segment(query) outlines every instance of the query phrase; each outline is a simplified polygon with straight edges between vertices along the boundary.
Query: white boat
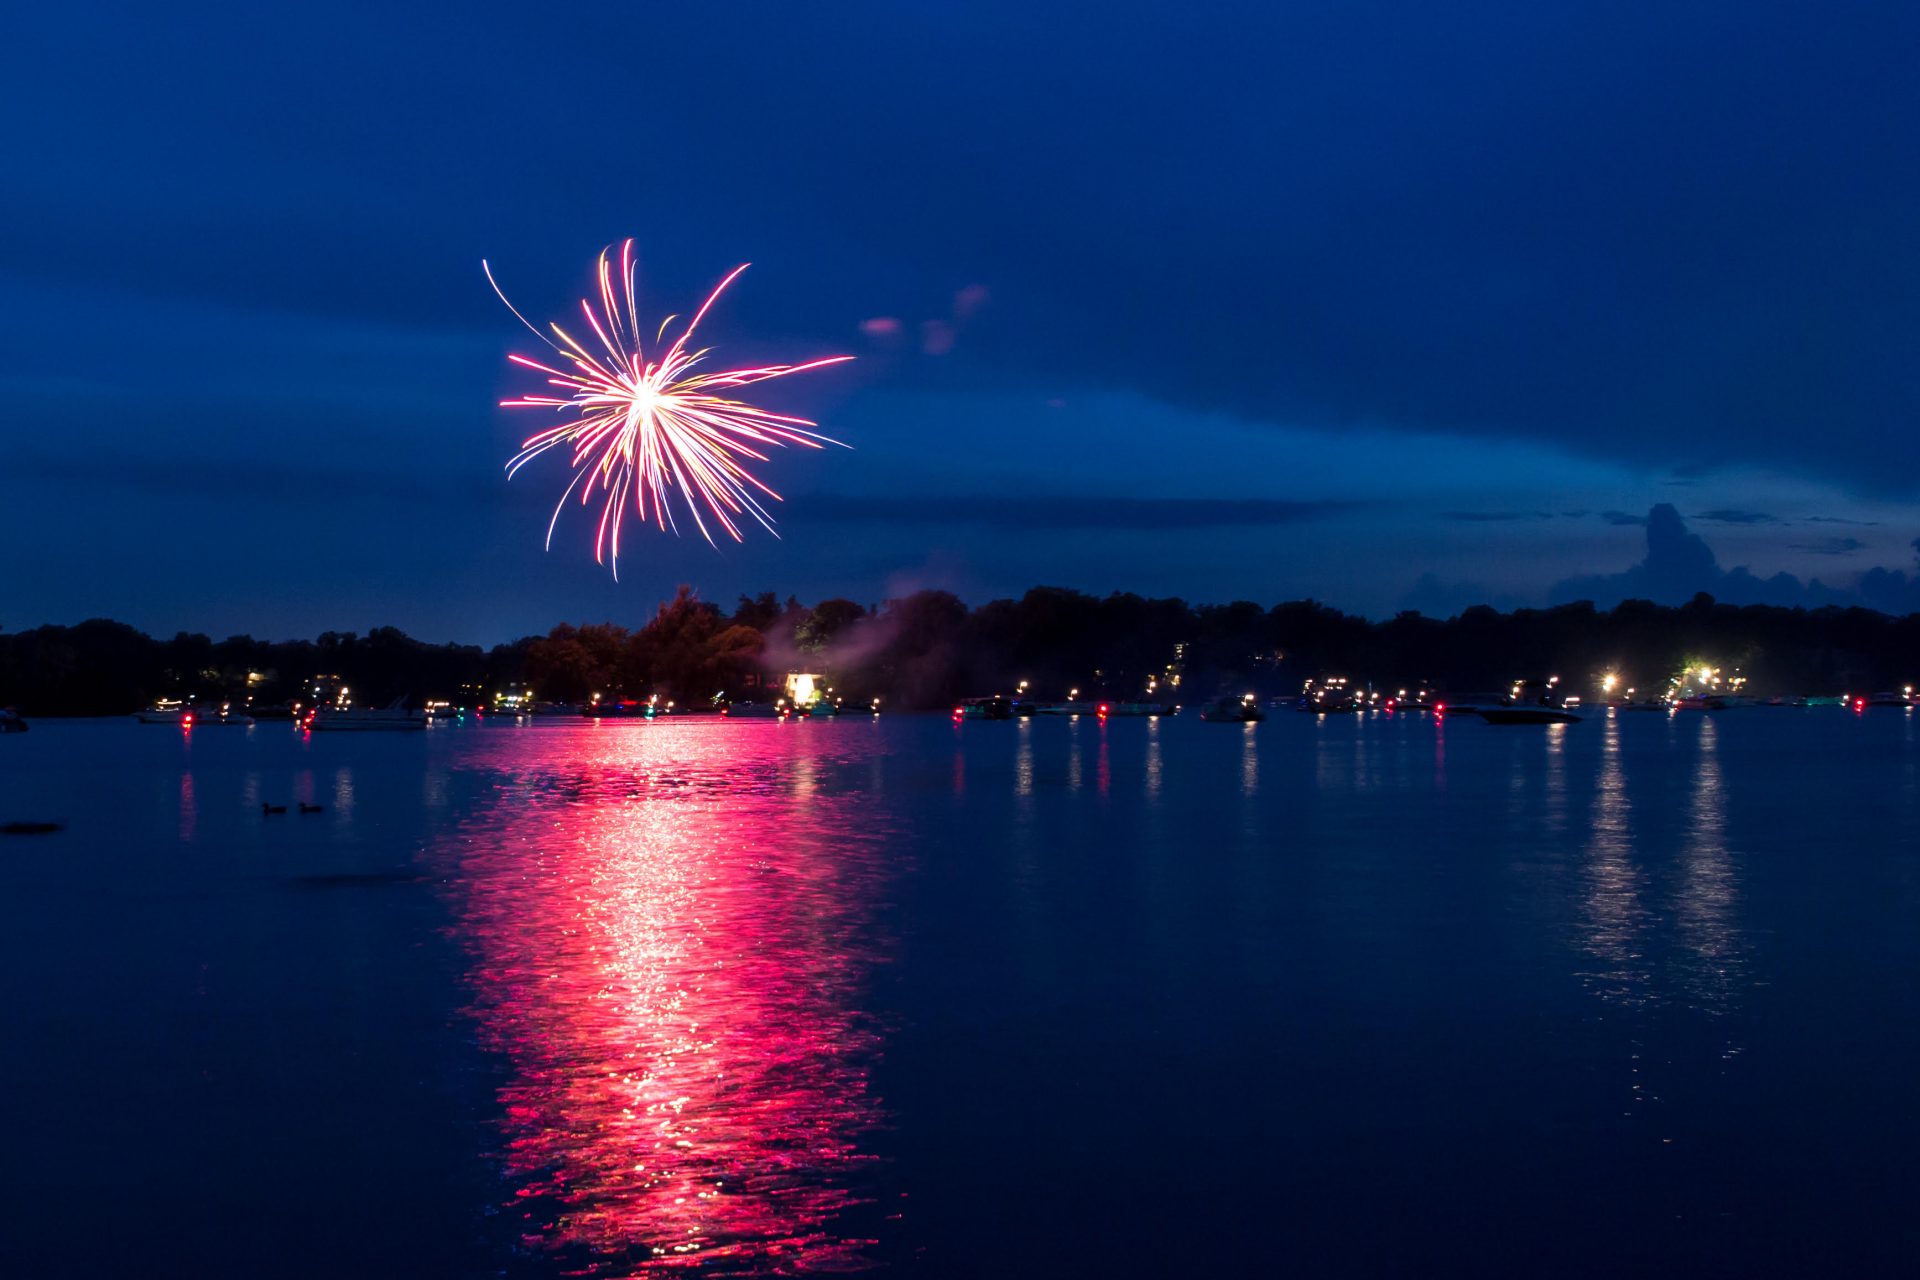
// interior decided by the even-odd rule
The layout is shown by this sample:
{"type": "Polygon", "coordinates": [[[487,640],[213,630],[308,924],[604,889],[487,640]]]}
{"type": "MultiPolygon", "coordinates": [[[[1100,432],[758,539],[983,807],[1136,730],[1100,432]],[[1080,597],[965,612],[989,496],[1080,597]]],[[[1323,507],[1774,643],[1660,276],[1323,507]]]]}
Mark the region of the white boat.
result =
{"type": "Polygon", "coordinates": [[[305,723],[305,727],[316,730],[363,731],[390,731],[423,730],[428,726],[424,712],[406,709],[404,697],[382,708],[316,708],[305,723]]]}
{"type": "Polygon", "coordinates": [[[163,703],[153,708],[135,713],[136,721],[145,724],[158,724],[181,727],[226,725],[233,726],[249,726],[255,723],[253,716],[234,712],[225,707],[169,705],[163,703]]]}

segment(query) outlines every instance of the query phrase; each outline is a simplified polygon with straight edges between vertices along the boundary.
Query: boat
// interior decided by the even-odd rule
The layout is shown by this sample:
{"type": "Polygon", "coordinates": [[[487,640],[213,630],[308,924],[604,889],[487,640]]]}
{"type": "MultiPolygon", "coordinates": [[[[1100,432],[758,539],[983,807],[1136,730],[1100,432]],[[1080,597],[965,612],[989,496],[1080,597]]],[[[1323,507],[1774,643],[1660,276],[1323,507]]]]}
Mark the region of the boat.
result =
{"type": "Polygon", "coordinates": [[[1583,718],[1579,713],[1566,708],[1539,704],[1515,704],[1511,705],[1492,705],[1477,707],[1477,713],[1490,724],[1554,724],[1579,723],[1583,718]]]}
{"type": "Polygon", "coordinates": [[[1674,700],[1671,705],[1676,710],[1720,711],[1755,705],[1753,700],[1743,695],[1733,694],[1708,693],[1683,696],[1674,700]]]}
{"type": "Polygon", "coordinates": [[[383,708],[318,708],[303,722],[305,727],[314,730],[351,731],[395,731],[424,730],[427,726],[427,716],[422,712],[405,708],[405,698],[398,698],[383,708]]]}
{"type": "Polygon", "coordinates": [[[1315,678],[1306,683],[1301,694],[1293,704],[1295,710],[1311,714],[1326,714],[1351,713],[1367,709],[1360,690],[1353,687],[1347,677],[1335,676],[1315,678]]]}
{"type": "Polygon", "coordinates": [[[189,711],[182,723],[191,727],[234,726],[251,726],[256,722],[253,716],[240,712],[236,712],[224,708],[195,708],[189,711]]]}
{"type": "Polygon", "coordinates": [[[1410,693],[1405,689],[1385,699],[1383,710],[1392,713],[1433,713],[1439,711],[1444,703],[1440,694],[1425,688],[1419,688],[1410,693]]]}
{"type": "Polygon", "coordinates": [[[770,718],[775,719],[790,718],[794,709],[783,700],[771,703],[761,703],[749,701],[732,702],[721,713],[728,718],[770,718]]]}
{"type": "Polygon", "coordinates": [[[1199,710],[1199,718],[1204,721],[1219,723],[1256,723],[1266,720],[1266,715],[1250,694],[1239,697],[1221,697],[1206,704],[1199,710]]]}
{"type": "Polygon", "coordinates": [[[28,731],[29,725],[12,707],[0,708],[0,734],[17,733],[23,733],[28,731]]]}
{"type": "Polygon", "coordinates": [[[161,700],[152,708],[135,713],[135,718],[139,723],[168,725],[175,727],[209,727],[218,725],[249,726],[255,722],[251,715],[234,712],[230,706],[185,705],[173,700],[161,700]]]}
{"type": "Polygon", "coordinates": [[[1072,700],[1061,702],[1035,703],[1032,714],[1052,716],[1071,716],[1085,714],[1094,714],[1098,704],[1083,701],[1072,700]]]}
{"type": "Polygon", "coordinates": [[[1476,701],[1464,707],[1452,702],[1447,703],[1449,711],[1470,710],[1491,724],[1533,724],[1578,723],[1583,717],[1577,709],[1580,699],[1561,692],[1557,676],[1546,680],[1528,679],[1515,681],[1506,696],[1494,701],[1476,701]]]}
{"type": "Polygon", "coordinates": [[[1177,705],[1154,702],[1116,702],[1098,704],[1096,710],[1099,715],[1117,717],[1149,717],[1170,716],[1176,714],[1178,709],[1177,705]]]}
{"type": "Polygon", "coordinates": [[[955,719],[1009,720],[1014,718],[1013,704],[1006,697],[998,695],[967,698],[953,710],[955,719]]]}
{"type": "Polygon", "coordinates": [[[600,719],[642,716],[646,715],[647,705],[631,699],[621,700],[609,699],[604,701],[596,700],[580,708],[579,714],[584,717],[600,719]]]}

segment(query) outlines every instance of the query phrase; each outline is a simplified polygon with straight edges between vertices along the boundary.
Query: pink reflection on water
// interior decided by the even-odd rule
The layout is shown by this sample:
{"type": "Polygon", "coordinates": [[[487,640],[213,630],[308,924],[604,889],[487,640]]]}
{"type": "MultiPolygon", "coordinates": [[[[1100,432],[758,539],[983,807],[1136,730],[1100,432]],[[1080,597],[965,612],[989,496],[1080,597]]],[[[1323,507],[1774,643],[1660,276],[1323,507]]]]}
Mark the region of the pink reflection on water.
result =
{"type": "Polygon", "coordinates": [[[692,1266],[731,1275],[859,1268],[870,1245],[845,1219],[872,1196],[862,1140],[882,1119],[867,1073],[878,1048],[877,1030],[860,1010],[869,969],[882,952],[872,920],[888,834],[852,782],[836,787],[834,770],[870,755],[858,726],[691,723],[505,731],[476,748],[478,765],[503,777],[495,796],[460,827],[453,871],[485,1042],[508,1062],[506,1161],[529,1249],[562,1251],[587,1276],[692,1266]]]}

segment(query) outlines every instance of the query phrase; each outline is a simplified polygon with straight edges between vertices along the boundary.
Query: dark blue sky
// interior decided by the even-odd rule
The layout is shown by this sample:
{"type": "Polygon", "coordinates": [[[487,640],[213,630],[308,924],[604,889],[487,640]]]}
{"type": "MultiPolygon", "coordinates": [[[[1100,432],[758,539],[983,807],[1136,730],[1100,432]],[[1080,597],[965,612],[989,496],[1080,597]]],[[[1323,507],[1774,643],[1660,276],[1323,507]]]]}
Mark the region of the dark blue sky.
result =
{"type": "Polygon", "coordinates": [[[982,598],[1040,583],[1266,601],[1307,594],[1367,612],[1554,599],[1570,582],[1632,581],[1658,503],[1712,546],[1710,583],[1850,598],[1865,571],[1913,566],[1920,411],[1920,8],[1911,5],[922,3],[533,6],[36,6],[9,19],[0,132],[0,381],[5,387],[0,627],[113,615],[150,628],[288,635],[393,623],[431,638],[499,639],[565,618],[638,620],[680,580],[719,600],[760,588],[872,600],[921,584],[982,598]],[[636,536],[612,584],[577,518],[540,550],[560,466],[500,473],[525,424],[496,409],[523,336],[478,272],[484,255],[531,316],[571,308],[602,244],[636,236],[652,311],[683,310],[737,261],[756,263],[708,325],[710,339],[742,357],[857,353],[857,363],[770,392],[770,404],[815,416],[855,451],[775,458],[781,534],[725,548],[636,536]]]}

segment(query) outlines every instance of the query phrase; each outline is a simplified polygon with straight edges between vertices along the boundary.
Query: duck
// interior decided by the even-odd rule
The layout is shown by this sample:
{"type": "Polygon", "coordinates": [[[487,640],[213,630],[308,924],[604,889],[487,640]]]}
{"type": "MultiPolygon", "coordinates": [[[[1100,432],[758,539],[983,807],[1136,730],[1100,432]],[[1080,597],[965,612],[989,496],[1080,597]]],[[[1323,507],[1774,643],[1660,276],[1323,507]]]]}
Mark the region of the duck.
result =
{"type": "Polygon", "coordinates": [[[274,805],[263,802],[261,808],[263,815],[284,814],[287,812],[287,805],[274,805]]]}
{"type": "Polygon", "coordinates": [[[320,804],[316,804],[304,802],[300,802],[298,806],[299,813],[304,814],[315,814],[323,812],[324,806],[320,804]]]}

